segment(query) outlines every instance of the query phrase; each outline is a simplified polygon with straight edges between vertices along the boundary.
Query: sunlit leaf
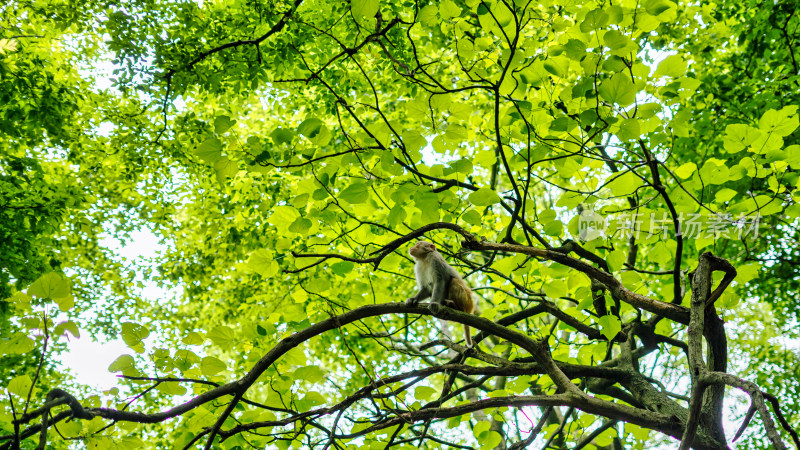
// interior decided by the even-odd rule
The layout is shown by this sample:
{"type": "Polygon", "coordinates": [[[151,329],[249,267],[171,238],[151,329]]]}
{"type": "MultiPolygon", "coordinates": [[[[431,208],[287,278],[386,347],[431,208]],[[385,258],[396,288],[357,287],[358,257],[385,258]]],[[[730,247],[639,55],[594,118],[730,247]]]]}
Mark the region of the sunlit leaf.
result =
{"type": "Polygon", "coordinates": [[[276,128],[270,135],[274,143],[278,145],[286,143],[290,143],[293,139],[295,135],[292,131],[285,128],[276,128]]]}
{"type": "Polygon", "coordinates": [[[6,387],[8,391],[22,398],[26,398],[29,391],[30,391],[32,384],[32,379],[27,375],[20,375],[12,378],[6,387]]]}
{"type": "Polygon", "coordinates": [[[604,100],[624,106],[630,105],[635,100],[636,90],[633,83],[627,75],[623,73],[618,73],[602,83],[598,91],[600,95],[604,100]]]}
{"type": "Polygon", "coordinates": [[[372,18],[378,11],[379,4],[378,0],[351,0],[351,9],[354,15],[358,17],[360,16],[372,18]]]}
{"type": "Polygon", "coordinates": [[[117,358],[108,368],[108,372],[125,372],[132,369],[135,369],[135,363],[134,358],[130,355],[125,354],[117,358]]]}
{"type": "Polygon", "coordinates": [[[14,333],[6,340],[0,348],[0,352],[4,354],[21,354],[29,352],[35,348],[35,341],[30,338],[23,333],[14,333]]]}
{"type": "Polygon", "coordinates": [[[226,364],[222,361],[217,358],[210,356],[202,358],[200,365],[201,370],[204,375],[208,376],[212,376],[222,371],[226,370],[226,364]]]}
{"type": "Polygon", "coordinates": [[[222,150],[222,143],[218,138],[212,137],[202,142],[198,147],[195,153],[200,159],[210,164],[214,164],[223,157],[221,150],[222,150]]]}
{"type": "Polygon", "coordinates": [[[195,332],[191,332],[184,337],[181,342],[188,345],[201,345],[204,341],[203,337],[199,333],[195,332]]]}
{"type": "Polygon", "coordinates": [[[497,203],[501,202],[501,198],[499,196],[494,190],[487,188],[482,188],[469,195],[469,199],[474,205],[479,206],[488,206],[497,203]]]}
{"type": "Polygon", "coordinates": [[[621,330],[621,323],[619,319],[611,315],[606,315],[599,318],[598,321],[601,327],[601,332],[608,340],[612,340],[621,330]]]}
{"type": "Polygon", "coordinates": [[[668,76],[674,78],[680,77],[686,72],[687,64],[680,55],[670,55],[660,62],[653,76],[657,78],[663,76],[668,76]]]}
{"type": "Polygon", "coordinates": [[[71,286],[68,279],[59,273],[51,272],[40,277],[32,284],[28,287],[27,294],[42,298],[49,298],[51,299],[67,297],[71,294],[71,286]]]}
{"type": "Polygon", "coordinates": [[[57,336],[66,335],[67,330],[76,338],[80,338],[80,332],[78,326],[74,322],[70,321],[63,321],[56,326],[53,331],[53,334],[57,336]]]}
{"type": "Polygon", "coordinates": [[[149,336],[149,330],[144,326],[139,324],[128,322],[123,322],[121,328],[121,332],[120,336],[125,343],[127,345],[132,348],[139,347],[143,344],[143,340],[149,336]]]}
{"type": "Polygon", "coordinates": [[[357,204],[365,202],[369,195],[368,184],[361,182],[356,182],[349,185],[349,186],[339,193],[338,197],[350,204],[357,204]]]}
{"type": "Polygon", "coordinates": [[[214,122],[215,132],[221,134],[225,132],[232,127],[235,123],[229,116],[225,115],[220,115],[215,118],[214,122]]]}
{"type": "Polygon", "coordinates": [[[315,383],[319,382],[324,379],[325,373],[323,370],[316,366],[305,366],[307,367],[302,367],[295,370],[294,375],[295,378],[305,380],[311,383],[315,383]]]}
{"type": "Polygon", "coordinates": [[[212,329],[206,336],[216,345],[224,349],[230,349],[234,345],[235,341],[235,332],[230,327],[224,326],[217,326],[212,329]]]}
{"type": "Polygon", "coordinates": [[[257,273],[263,277],[269,277],[277,273],[279,269],[278,263],[275,261],[273,251],[266,249],[259,249],[252,253],[246,263],[247,268],[257,273]]]}

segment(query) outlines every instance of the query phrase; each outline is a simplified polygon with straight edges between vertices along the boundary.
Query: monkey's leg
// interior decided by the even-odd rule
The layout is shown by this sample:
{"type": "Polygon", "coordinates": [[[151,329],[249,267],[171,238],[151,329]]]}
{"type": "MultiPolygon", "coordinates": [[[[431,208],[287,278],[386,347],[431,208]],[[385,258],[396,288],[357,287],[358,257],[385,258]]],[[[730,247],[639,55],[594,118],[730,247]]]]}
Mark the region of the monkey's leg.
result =
{"type": "Polygon", "coordinates": [[[448,284],[444,279],[439,279],[434,282],[433,286],[433,290],[431,296],[431,302],[439,305],[443,305],[446,299],[447,285],[448,284]]]}
{"type": "Polygon", "coordinates": [[[431,296],[431,301],[429,306],[429,310],[434,314],[438,314],[441,309],[441,305],[443,305],[445,301],[445,297],[447,289],[447,283],[440,279],[434,282],[433,286],[433,290],[431,296]]]}

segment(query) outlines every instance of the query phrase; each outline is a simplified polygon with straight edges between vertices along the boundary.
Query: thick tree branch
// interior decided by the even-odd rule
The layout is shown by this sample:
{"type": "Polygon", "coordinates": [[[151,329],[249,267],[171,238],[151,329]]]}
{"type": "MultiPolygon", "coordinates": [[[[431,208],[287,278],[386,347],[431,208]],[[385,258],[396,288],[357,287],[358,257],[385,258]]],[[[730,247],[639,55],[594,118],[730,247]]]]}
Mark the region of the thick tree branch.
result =
{"type": "MultiPolygon", "coordinates": [[[[665,415],[618,404],[588,396],[579,390],[570,380],[573,376],[587,376],[606,377],[624,380],[626,372],[608,368],[567,365],[553,361],[544,341],[532,339],[498,323],[447,308],[442,308],[433,315],[446,320],[460,322],[507,340],[528,351],[538,362],[528,373],[545,373],[563,390],[563,394],[532,397],[516,397],[482,400],[469,406],[461,406],[453,408],[429,408],[418,411],[402,413],[398,416],[381,421],[362,431],[362,435],[370,430],[385,428],[406,420],[425,420],[450,417],[496,405],[503,401],[503,406],[528,405],[564,405],[573,406],[584,411],[649,427],[673,436],[679,436],[682,431],[682,426],[665,415]]],[[[315,324],[282,340],[260,359],[244,377],[206,392],[183,404],[162,412],[149,414],[101,408],[84,408],[72,397],[62,391],[54,391],[53,398],[65,398],[72,410],[67,414],[77,418],[88,419],[98,417],[119,421],[129,421],[143,423],[156,423],[182,414],[211,401],[229,395],[239,398],[253,385],[260,375],[284,354],[310,338],[365,318],[389,314],[406,313],[430,315],[429,309],[421,305],[412,307],[401,304],[382,304],[365,306],[315,324]]],[[[455,370],[465,373],[502,373],[513,375],[517,369],[505,368],[471,368],[458,366],[431,368],[430,371],[455,370]]],[[[28,436],[35,432],[32,426],[22,434],[28,436]]],[[[221,436],[229,435],[230,431],[219,430],[221,436]]],[[[209,443],[215,433],[216,425],[209,435],[209,443]]],[[[235,402],[229,402],[226,410],[231,410],[235,402]]],[[[57,421],[66,416],[59,413],[57,421]]],[[[364,389],[374,389],[378,384],[364,389]]],[[[224,413],[217,424],[224,420],[224,413]]],[[[514,318],[504,320],[513,323],[514,318]]],[[[30,414],[26,420],[34,418],[30,414]]]]}

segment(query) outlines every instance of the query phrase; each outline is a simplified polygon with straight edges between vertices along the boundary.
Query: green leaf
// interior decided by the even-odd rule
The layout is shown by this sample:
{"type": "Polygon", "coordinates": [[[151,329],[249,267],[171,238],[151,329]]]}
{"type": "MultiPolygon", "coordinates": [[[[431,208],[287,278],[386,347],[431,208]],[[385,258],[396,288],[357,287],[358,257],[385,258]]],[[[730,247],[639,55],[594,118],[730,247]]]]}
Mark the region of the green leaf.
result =
{"type": "Polygon", "coordinates": [[[308,219],[304,217],[299,217],[289,225],[289,231],[303,235],[308,234],[308,232],[312,226],[312,222],[308,219]]]}
{"type": "Polygon", "coordinates": [[[683,58],[679,55],[670,55],[660,62],[653,76],[657,78],[664,76],[675,78],[683,76],[686,71],[687,64],[683,58]]]}
{"type": "Polygon", "coordinates": [[[580,30],[585,33],[590,32],[603,27],[608,24],[609,17],[607,13],[599,8],[591,11],[587,13],[585,20],[580,24],[580,30]]]}
{"type": "Polygon", "coordinates": [[[437,396],[438,392],[437,390],[431,387],[427,386],[417,386],[414,390],[414,398],[421,400],[428,401],[433,400],[437,396]]]}
{"type": "Polygon", "coordinates": [[[557,237],[563,234],[564,230],[564,226],[562,222],[557,220],[553,220],[555,221],[548,222],[543,229],[544,233],[550,236],[557,237]]]}
{"type": "Polygon", "coordinates": [[[736,196],[737,192],[728,188],[724,188],[716,193],[715,197],[715,201],[722,203],[726,202],[730,200],[736,196]]]}
{"type": "Polygon", "coordinates": [[[195,153],[199,158],[205,162],[213,165],[223,157],[221,151],[222,147],[222,143],[218,138],[212,137],[202,142],[198,147],[195,153]]]}
{"type": "Polygon", "coordinates": [[[620,55],[624,55],[628,53],[634,53],[638,51],[638,45],[635,43],[627,36],[616,30],[610,30],[603,35],[603,43],[610,48],[614,54],[620,55]]]}
{"type": "Polygon", "coordinates": [[[350,185],[339,193],[338,198],[352,204],[358,204],[363,203],[369,198],[369,189],[367,184],[363,182],[355,182],[350,185]]]}
{"type": "Polygon", "coordinates": [[[235,342],[235,332],[230,327],[224,326],[215,326],[206,336],[216,345],[223,349],[227,350],[232,348],[235,342]]]}
{"type": "Polygon", "coordinates": [[[278,228],[286,228],[297,219],[300,215],[299,211],[295,208],[290,206],[282,205],[273,208],[273,212],[269,217],[268,222],[278,228]]]}
{"type": "Polygon", "coordinates": [[[609,79],[604,81],[598,90],[600,97],[607,101],[618,104],[623,107],[631,104],[635,101],[636,90],[634,85],[627,74],[621,72],[614,75],[609,79]]]}
{"type": "Polygon", "coordinates": [[[607,255],[606,260],[613,272],[622,268],[623,264],[626,260],[627,253],[621,249],[617,249],[607,255]]]}
{"type": "Polygon", "coordinates": [[[467,138],[467,133],[466,129],[462,126],[458,125],[449,125],[444,135],[445,139],[452,142],[459,143],[464,142],[467,138]]]}
{"type": "Polygon", "coordinates": [[[629,141],[637,139],[640,137],[641,133],[640,121],[636,119],[624,119],[619,126],[619,130],[618,135],[619,139],[623,141],[629,141]]]}
{"type": "Polygon", "coordinates": [[[276,274],[279,270],[279,266],[274,257],[274,253],[268,249],[260,249],[252,252],[245,265],[247,269],[254,271],[263,277],[268,278],[276,274]]]}
{"type": "Polygon", "coordinates": [[[396,227],[403,223],[407,216],[405,209],[401,204],[395,204],[390,211],[387,217],[388,222],[391,226],[396,227]]]}
{"type": "Polygon", "coordinates": [[[800,145],[790,145],[785,148],[786,162],[791,165],[792,169],[796,170],[800,169],[800,145]]]}
{"type": "Polygon", "coordinates": [[[697,167],[695,163],[690,162],[682,165],[674,170],[675,175],[683,179],[687,179],[697,172],[697,167]]]}
{"type": "Polygon", "coordinates": [[[217,173],[217,178],[221,183],[224,179],[233,177],[238,172],[239,168],[238,164],[226,157],[223,157],[214,164],[214,167],[217,173]]]}
{"type": "Polygon", "coordinates": [[[346,274],[350,272],[354,267],[354,263],[347,261],[341,261],[331,265],[331,270],[337,275],[341,276],[346,274]]]}
{"type": "Polygon", "coordinates": [[[276,128],[271,134],[270,136],[276,145],[280,145],[285,143],[289,143],[294,139],[295,133],[291,130],[283,128],[276,128]]]}
{"type": "Polygon", "coordinates": [[[53,299],[58,306],[61,311],[65,312],[71,310],[74,305],[74,298],[71,294],[63,297],[58,297],[53,299]]]}
{"type": "Polygon", "coordinates": [[[135,362],[134,357],[130,355],[124,354],[117,358],[108,368],[108,372],[126,372],[135,369],[135,362]]]}
{"type": "Polygon", "coordinates": [[[472,193],[468,197],[471,203],[477,206],[488,206],[496,203],[500,203],[502,200],[497,193],[493,190],[489,188],[481,188],[476,191],[472,193]]]}
{"type": "Polygon", "coordinates": [[[178,396],[185,395],[187,391],[186,388],[177,382],[161,382],[156,388],[158,391],[168,395],[174,396],[178,396]]]}
{"type": "Polygon", "coordinates": [[[643,442],[647,440],[651,430],[630,423],[626,423],[625,427],[625,431],[631,433],[634,438],[638,440],[643,442]]]}
{"type": "Polygon", "coordinates": [[[451,0],[444,0],[439,3],[439,13],[443,19],[448,19],[460,16],[461,14],[461,8],[455,3],[451,0]]]}
{"type": "Polygon", "coordinates": [[[222,134],[229,129],[235,124],[235,121],[232,121],[230,117],[226,115],[222,115],[216,117],[214,121],[215,132],[218,134],[222,134]]]}
{"type": "Polygon", "coordinates": [[[551,298],[556,299],[566,296],[568,292],[568,288],[566,283],[562,280],[553,279],[545,283],[543,288],[546,295],[551,298]]]}
{"type": "Polygon", "coordinates": [[[470,209],[464,213],[461,217],[461,219],[470,224],[474,225],[478,225],[482,222],[480,213],[473,209],[470,209]]]}
{"type": "Polygon", "coordinates": [[[123,322],[121,328],[121,337],[125,344],[138,351],[143,345],[143,340],[149,336],[149,330],[144,326],[139,324],[128,322],[123,322]]]}
{"type": "Polygon", "coordinates": [[[0,348],[0,355],[5,354],[11,354],[9,355],[27,353],[35,348],[35,341],[26,336],[24,333],[14,333],[0,348]]]}
{"type": "Polygon", "coordinates": [[[569,64],[569,59],[563,56],[548,57],[543,63],[544,69],[551,74],[555,76],[561,77],[565,76],[568,72],[569,64]]]}
{"type": "Polygon", "coordinates": [[[18,46],[18,41],[15,39],[0,39],[0,55],[11,53],[17,50],[18,46]]]}
{"type": "Polygon", "coordinates": [[[32,386],[32,382],[31,378],[27,375],[23,374],[12,378],[6,388],[10,392],[22,398],[27,398],[28,393],[32,386]]]}
{"type": "Polygon", "coordinates": [[[644,5],[647,12],[654,16],[658,16],[672,8],[676,8],[678,6],[676,4],[668,0],[647,0],[644,5]]]}
{"type": "Polygon", "coordinates": [[[502,443],[503,439],[501,434],[494,430],[489,430],[481,435],[479,442],[481,442],[481,449],[485,449],[488,450],[496,448],[502,443]]]}
{"type": "Polygon", "coordinates": [[[197,332],[191,332],[185,336],[181,341],[183,343],[187,345],[202,345],[204,341],[202,335],[197,332]]]}
{"type": "Polygon", "coordinates": [[[191,367],[200,362],[200,358],[193,352],[189,350],[176,350],[173,360],[175,365],[179,370],[184,371],[189,370],[191,367]]]}
{"type": "Polygon", "coordinates": [[[617,317],[610,315],[606,315],[599,318],[598,321],[601,327],[601,332],[609,341],[613,339],[621,330],[621,321],[617,317]]]}
{"type": "Polygon", "coordinates": [[[31,296],[24,292],[16,292],[10,297],[5,300],[11,303],[23,306],[23,304],[25,308],[29,308],[32,298],[31,296]]]}
{"type": "Polygon", "coordinates": [[[328,402],[327,398],[321,394],[317,392],[309,392],[305,394],[300,402],[303,406],[301,407],[304,409],[310,409],[316,406],[324,405],[328,402]]]}
{"type": "Polygon", "coordinates": [[[222,371],[226,370],[226,364],[219,359],[211,356],[206,357],[202,358],[200,365],[201,372],[206,376],[212,376],[222,371]]]}
{"type": "Polygon", "coordinates": [[[407,151],[412,152],[417,152],[428,144],[427,140],[425,138],[419,131],[415,130],[408,130],[402,134],[402,140],[405,146],[407,151]]]}
{"type": "Polygon", "coordinates": [[[41,276],[28,287],[27,294],[42,298],[48,298],[53,299],[66,297],[71,295],[71,286],[67,278],[60,274],[55,272],[51,272],[41,276]]]}
{"type": "Polygon", "coordinates": [[[745,124],[731,124],[726,127],[725,134],[723,138],[723,145],[726,151],[730,153],[735,153],[745,149],[761,136],[761,132],[755,128],[745,124]]]}
{"type": "Polygon", "coordinates": [[[75,338],[80,338],[80,334],[79,330],[77,326],[74,322],[70,321],[63,321],[56,326],[53,331],[53,335],[58,336],[65,335],[68,330],[75,338]]]}
{"type": "Polygon", "coordinates": [[[774,134],[780,137],[785,137],[792,133],[799,126],[798,117],[796,114],[798,107],[794,104],[777,111],[771,109],[766,111],[759,120],[758,127],[762,132],[767,133],[774,134]]]}
{"type": "Polygon", "coordinates": [[[691,123],[692,113],[687,109],[680,109],[670,121],[669,125],[673,130],[674,136],[683,137],[690,137],[693,126],[691,123]]]}
{"type": "Polygon", "coordinates": [[[612,180],[607,186],[613,195],[619,197],[626,196],[632,194],[636,189],[642,185],[642,181],[630,171],[628,171],[612,180]]]}
{"type": "Polygon", "coordinates": [[[704,181],[709,184],[723,184],[730,180],[730,172],[727,166],[722,161],[710,159],[702,167],[699,172],[704,181]]]}
{"type": "Polygon", "coordinates": [[[756,278],[760,272],[762,267],[760,263],[755,262],[742,265],[737,267],[737,273],[736,282],[739,284],[743,284],[748,282],[756,278]]]}
{"type": "MultiPolygon", "coordinates": [[[[582,61],[586,54],[587,48],[587,44],[583,41],[578,39],[569,39],[567,43],[564,47],[566,55],[571,59],[575,61],[582,61]]],[[[530,111],[530,108],[527,109],[530,111]]]]}
{"type": "Polygon", "coordinates": [[[304,380],[311,383],[315,383],[319,382],[323,380],[326,374],[323,370],[316,366],[304,366],[306,367],[301,367],[295,370],[294,375],[294,379],[304,380]]]}
{"type": "Polygon", "coordinates": [[[437,25],[438,21],[438,11],[437,7],[433,4],[428,4],[422,8],[419,15],[419,19],[422,24],[426,26],[431,27],[437,25]]]}
{"type": "Polygon", "coordinates": [[[353,14],[357,17],[364,17],[373,18],[377,13],[379,8],[379,4],[378,0],[351,0],[351,10],[353,14]]]}
{"type": "Polygon", "coordinates": [[[322,121],[316,118],[308,118],[299,125],[298,130],[299,133],[307,138],[313,143],[319,146],[324,146],[331,140],[331,133],[322,121]]]}

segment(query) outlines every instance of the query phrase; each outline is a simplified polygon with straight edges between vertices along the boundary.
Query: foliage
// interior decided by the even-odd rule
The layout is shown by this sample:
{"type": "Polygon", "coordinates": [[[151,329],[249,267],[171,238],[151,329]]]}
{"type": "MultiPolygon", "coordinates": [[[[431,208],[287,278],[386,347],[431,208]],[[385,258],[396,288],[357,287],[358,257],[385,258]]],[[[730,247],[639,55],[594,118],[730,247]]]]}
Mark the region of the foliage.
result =
{"type": "Polygon", "coordinates": [[[798,198],[798,73],[795,50],[800,21],[789,4],[722,2],[716,6],[666,0],[585,3],[463,0],[422,3],[407,1],[136,1],[121,4],[97,2],[11,3],[3,7],[0,65],[0,283],[3,399],[0,403],[0,449],[33,446],[37,438],[61,449],[77,438],[90,447],[416,447],[521,448],[530,444],[567,448],[642,448],[653,445],[724,449],[735,435],[722,425],[737,420],[746,448],[784,448],[784,441],[797,443],[797,337],[798,198]],[[410,242],[431,240],[474,288],[480,315],[401,304],[414,290],[410,242]],[[121,338],[130,349],[107,369],[121,375],[121,386],[99,395],[78,384],[52,362],[66,341],[89,333],[121,338]],[[114,256],[114,240],[124,243],[144,229],[161,240],[155,261],[128,261],[114,256]],[[455,321],[479,331],[473,350],[460,345],[455,321]],[[142,299],[140,288],[157,284],[172,289],[173,298],[142,299]],[[730,403],[734,388],[744,392],[750,404],[730,403]]]}

